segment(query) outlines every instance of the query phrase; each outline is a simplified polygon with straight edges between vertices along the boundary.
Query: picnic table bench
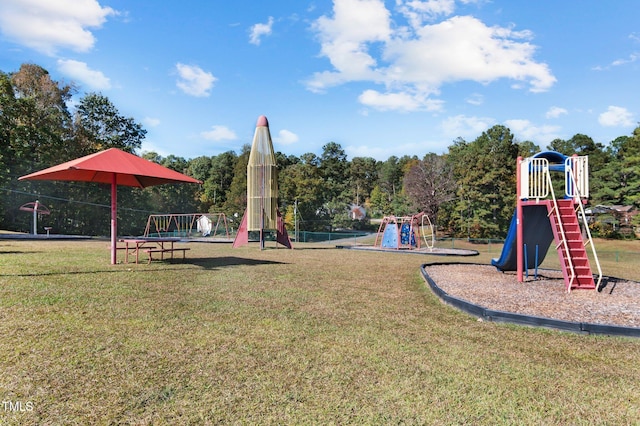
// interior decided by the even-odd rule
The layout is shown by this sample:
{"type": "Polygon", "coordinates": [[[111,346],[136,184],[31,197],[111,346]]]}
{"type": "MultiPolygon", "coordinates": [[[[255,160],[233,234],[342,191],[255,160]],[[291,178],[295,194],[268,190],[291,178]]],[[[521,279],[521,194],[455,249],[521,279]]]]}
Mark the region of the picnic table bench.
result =
{"type": "Polygon", "coordinates": [[[164,260],[164,253],[171,253],[171,259],[173,259],[173,253],[178,251],[183,253],[183,261],[186,257],[185,252],[191,248],[181,247],[172,247],[170,248],[148,248],[143,251],[148,254],[148,263],[150,264],[153,259],[152,256],[153,253],[160,253],[160,260],[164,260]]]}
{"type": "Polygon", "coordinates": [[[148,255],[148,264],[153,260],[153,253],[160,253],[160,260],[164,260],[164,253],[170,253],[172,260],[174,252],[182,252],[184,260],[186,257],[186,251],[191,249],[186,247],[175,247],[173,243],[181,241],[179,238],[157,238],[126,238],[119,240],[126,245],[118,248],[125,250],[125,263],[129,263],[129,254],[135,254],[135,264],[139,263],[139,255],[141,250],[148,255]]]}

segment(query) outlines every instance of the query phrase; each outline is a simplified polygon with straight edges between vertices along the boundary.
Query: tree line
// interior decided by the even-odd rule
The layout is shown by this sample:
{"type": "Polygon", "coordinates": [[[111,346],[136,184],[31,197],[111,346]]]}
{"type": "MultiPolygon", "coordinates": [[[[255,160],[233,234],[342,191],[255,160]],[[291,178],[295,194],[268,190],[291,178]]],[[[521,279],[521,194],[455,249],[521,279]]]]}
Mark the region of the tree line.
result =
{"type": "MultiPolygon", "coordinates": [[[[296,220],[300,231],[333,231],[341,229],[371,229],[368,219],[390,215],[402,216],[425,211],[441,233],[467,238],[504,238],[515,207],[516,158],[530,156],[542,149],[531,141],[517,141],[507,126],[495,125],[473,140],[455,139],[444,154],[392,156],[383,161],[368,157],[355,157],[349,160],[341,146],[334,142],[325,143],[320,154],[306,153],[298,157],[277,151],[279,206],[289,228],[296,220]],[[364,220],[352,218],[352,206],[364,206],[368,214],[364,220]]],[[[32,218],[18,207],[37,199],[52,211],[42,222],[60,234],[109,235],[110,192],[102,185],[77,182],[17,181],[18,177],[66,161],[113,147],[134,153],[139,150],[147,132],[135,119],[123,116],[107,97],[99,93],[88,93],[70,103],[78,91],[74,84],[54,81],[46,69],[34,64],[23,64],[17,72],[0,72],[0,190],[1,229],[29,232],[32,218]]],[[[239,152],[232,151],[189,159],[171,155],[164,157],[154,152],[141,153],[142,157],[200,180],[202,185],[163,185],[142,189],[123,187],[118,188],[119,228],[122,235],[142,234],[149,214],[174,213],[223,213],[237,225],[246,207],[246,169],[251,146],[246,143],[239,152]]],[[[592,204],[616,204],[640,206],[640,129],[639,125],[630,136],[621,136],[605,145],[579,133],[567,140],[556,139],[543,148],[567,154],[589,155],[592,204]]],[[[596,231],[605,232],[601,224],[595,224],[596,231]]]]}

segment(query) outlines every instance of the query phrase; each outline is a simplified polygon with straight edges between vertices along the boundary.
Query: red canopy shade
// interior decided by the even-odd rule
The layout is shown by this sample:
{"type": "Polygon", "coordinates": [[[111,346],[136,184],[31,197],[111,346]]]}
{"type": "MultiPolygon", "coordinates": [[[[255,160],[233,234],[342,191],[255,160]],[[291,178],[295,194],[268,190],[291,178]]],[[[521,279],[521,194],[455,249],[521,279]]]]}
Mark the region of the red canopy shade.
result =
{"type": "Polygon", "coordinates": [[[82,181],[112,184],[113,174],[116,175],[116,185],[144,188],[150,186],[168,183],[202,183],[200,181],[137,156],[114,148],[103,151],[63,163],[19,178],[20,181],[25,179],[34,180],[82,181]]]}
{"type": "Polygon", "coordinates": [[[116,212],[117,206],[117,194],[116,189],[118,185],[144,188],[150,186],[169,183],[203,183],[198,180],[142,158],[115,148],[111,148],[103,151],[60,164],[19,178],[19,180],[46,180],[69,181],[82,181],[111,184],[112,201],[111,208],[111,263],[116,264],[117,216],[116,212]]]}

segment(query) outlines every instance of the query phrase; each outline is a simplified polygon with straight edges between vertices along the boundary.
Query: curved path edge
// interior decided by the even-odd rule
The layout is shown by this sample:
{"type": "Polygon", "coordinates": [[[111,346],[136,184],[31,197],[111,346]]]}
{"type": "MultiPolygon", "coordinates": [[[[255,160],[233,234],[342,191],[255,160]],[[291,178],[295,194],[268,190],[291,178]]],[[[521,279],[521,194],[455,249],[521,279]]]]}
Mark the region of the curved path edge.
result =
{"type": "Polygon", "coordinates": [[[597,324],[580,322],[572,322],[550,318],[493,310],[484,307],[450,295],[438,286],[425,270],[426,267],[441,264],[455,265],[464,264],[459,262],[448,262],[446,263],[433,263],[421,265],[420,270],[423,277],[433,292],[445,303],[471,315],[488,321],[508,323],[538,327],[543,327],[583,334],[610,335],[640,338],[640,328],[601,324],[597,324]]]}
{"type": "Polygon", "coordinates": [[[405,249],[383,248],[367,245],[336,245],[336,249],[345,249],[380,252],[404,254],[426,255],[439,256],[460,256],[464,257],[469,256],[478,256],[479,252],[475,250],[465,249],[455,249],[435,248],[431,250],[419,249],[405,249]]]}

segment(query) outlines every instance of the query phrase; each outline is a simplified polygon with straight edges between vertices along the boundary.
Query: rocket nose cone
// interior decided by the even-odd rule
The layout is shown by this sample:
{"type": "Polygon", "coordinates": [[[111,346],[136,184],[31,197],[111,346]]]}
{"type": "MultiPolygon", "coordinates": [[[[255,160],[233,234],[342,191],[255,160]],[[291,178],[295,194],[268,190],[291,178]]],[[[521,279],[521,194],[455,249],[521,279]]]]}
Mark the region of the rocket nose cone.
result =
{"type": "Polygon", "coordinates": [[[258,118],[256,126],[268,127],[269,125],[266,116],[262,115],[258,118]]]}

